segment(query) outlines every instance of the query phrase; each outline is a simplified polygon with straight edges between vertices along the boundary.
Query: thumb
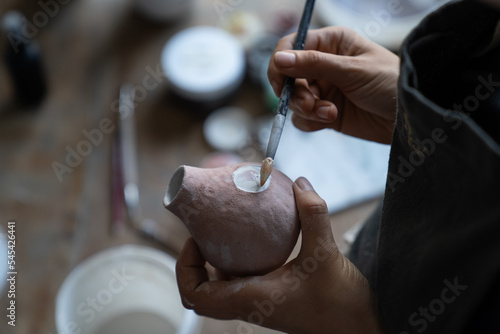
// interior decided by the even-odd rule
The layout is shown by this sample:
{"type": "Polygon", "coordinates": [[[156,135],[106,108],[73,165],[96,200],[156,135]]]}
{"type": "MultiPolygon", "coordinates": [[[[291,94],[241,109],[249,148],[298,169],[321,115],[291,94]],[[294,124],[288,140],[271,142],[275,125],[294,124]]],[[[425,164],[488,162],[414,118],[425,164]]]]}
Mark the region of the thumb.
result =
{"type": "Polygon", "coordinates": [[[302,232],[302,245],[300,253],[312,255],[320,248],[329,252],[338,252],[331,228],[327,205],[323,199],[317,194],[311,184],[306,178],[300,177],[295,182],[293,186],[302,232]]]}
{"type": "Polygon", "coordinates": [[[301,78],[321,80],[326,80],[338,86],[345,80],[352,66],[355,62],[356,57],[343,56],[312,50],[296,51],[298,50],[288,50],[286,51],[279,51],[274,54],[273,60],[276,67],[282,74],[297,78],[301,78]]]}

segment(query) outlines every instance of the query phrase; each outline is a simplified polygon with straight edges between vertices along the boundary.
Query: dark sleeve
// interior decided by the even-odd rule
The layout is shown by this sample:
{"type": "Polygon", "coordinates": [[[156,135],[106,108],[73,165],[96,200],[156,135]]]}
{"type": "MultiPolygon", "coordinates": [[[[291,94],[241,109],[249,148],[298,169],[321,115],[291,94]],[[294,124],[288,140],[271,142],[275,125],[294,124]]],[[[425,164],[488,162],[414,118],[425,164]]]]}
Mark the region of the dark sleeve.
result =
{"type": "Polygon", "coordinates": [[[380,225],[380,221],[383,203],[381,202],[366,221],[358,234],[349,252],[348,257],[349,259],[361,272],[365,276],[372,287],[374,286],[375,274],[376,255],[377,251],[380,225]]]}
{"type": "Polygon", "coordinates": [[[381,315],[389,333],[437,333],[441,334],[478,333],[499,333],[500,277],[500,48],[491,45],[500,16],[498,12],[476,1],[455,1],[445,6],[428,17],[408,36],[401,49],[401,74],[398,89],[398,113],[391,151],[384,204],[382,209],[373,284],[381,315]]]}

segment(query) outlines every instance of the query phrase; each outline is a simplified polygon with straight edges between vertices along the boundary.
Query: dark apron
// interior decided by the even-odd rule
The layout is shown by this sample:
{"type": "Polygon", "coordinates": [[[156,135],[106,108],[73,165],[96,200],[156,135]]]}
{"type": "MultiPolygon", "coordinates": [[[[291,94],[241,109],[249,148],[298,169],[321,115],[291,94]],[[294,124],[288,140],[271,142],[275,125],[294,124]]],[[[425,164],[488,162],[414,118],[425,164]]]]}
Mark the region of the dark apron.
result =
{"type": "Polygon", "coordinates": [[[498,12],[475,1],[461,1],[448,4],[428,17],[408,37],[401,48],[401,74],[399,82],[397,120],[391,150],[387,183],[383,206],[365,226],[353,247],[351,259],[369,279],[377,298],[380,313],[388,333],[500,333],[500,47],[489,46],[500,16],[498,12]]]}

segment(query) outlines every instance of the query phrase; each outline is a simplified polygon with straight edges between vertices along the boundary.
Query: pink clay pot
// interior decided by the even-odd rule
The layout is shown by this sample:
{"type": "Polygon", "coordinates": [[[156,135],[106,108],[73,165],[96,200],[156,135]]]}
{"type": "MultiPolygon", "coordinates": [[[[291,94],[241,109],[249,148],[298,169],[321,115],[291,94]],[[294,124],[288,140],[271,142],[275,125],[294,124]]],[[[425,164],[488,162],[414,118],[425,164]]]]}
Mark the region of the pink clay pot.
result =
{"type": "Polygon", "coordinates": [[[205,259],[212,265],[226,273],[236,276],[258,275],[268,273],[284,264],[296,243],[300,228],[291,180],[275,168],[264,186],[260,187],[260,164],[243,163],[219,168],[205,169],[181,165],[175,172],[167,189],[164,200],[165,207],[181,219],[187,227],[205,259]]]}

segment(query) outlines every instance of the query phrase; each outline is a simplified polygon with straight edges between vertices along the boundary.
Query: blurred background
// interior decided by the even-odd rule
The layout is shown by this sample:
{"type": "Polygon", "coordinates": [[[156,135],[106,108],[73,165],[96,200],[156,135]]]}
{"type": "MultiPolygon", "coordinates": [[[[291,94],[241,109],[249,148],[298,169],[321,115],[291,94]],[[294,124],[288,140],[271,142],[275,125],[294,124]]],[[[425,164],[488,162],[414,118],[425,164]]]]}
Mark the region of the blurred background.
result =
{"type": "MultiPolygon", "coordinates": [[[[189,234],[181,222],[163,208],[162,199],[169,180],[179,165],[214,167],[246,161],[260,162],[263,158],[278,100],[272,92],[266,74],[269,58],[279,38],[296,30],[304,4],[302,0],[53,0],[25,1],[3,0],[0,6],[2,40],[0,48],[0,231],[8,238],[9,221],[15,221],[16,327],[8,325],[7,311],[1,311],[0,333],[64,333],[56,328],[56,298],[61,285],[70,272],[85,260],[111,247],[130,244],[149,246],[175,258],[189,234]]],[[[292,178],[307,176],[329,205],[333,230],[342,250],[346,252],[357,230],[378,204],[384,189],[389,147],[359,140],[327,130],[312,134],[301,133],[290,122],[285,129],[276,158],[276,167],[292,178]]],[[[317,0],[312,27],[341,24],[349,26],[362,35],[396,52],[407,33],[430,11],[446,1],[432,0],[337,1],[317,0]]],[[[197,330],[201,333],[248,333],[238,321],[220,321],[200,319],[197,330]]],[[[0,237],[0,276],[3,282],[7,272],[7,247],[0,237]]],[[[0,310],[6,310],[11,300],[4,285],[0,298],[0,310]]],[[[252,333],[274,332],[252,326],[252,333]]]]}

